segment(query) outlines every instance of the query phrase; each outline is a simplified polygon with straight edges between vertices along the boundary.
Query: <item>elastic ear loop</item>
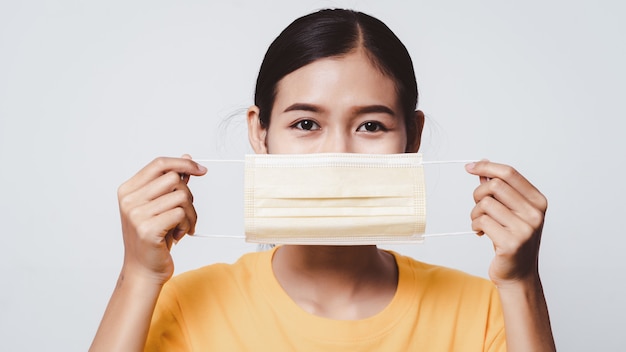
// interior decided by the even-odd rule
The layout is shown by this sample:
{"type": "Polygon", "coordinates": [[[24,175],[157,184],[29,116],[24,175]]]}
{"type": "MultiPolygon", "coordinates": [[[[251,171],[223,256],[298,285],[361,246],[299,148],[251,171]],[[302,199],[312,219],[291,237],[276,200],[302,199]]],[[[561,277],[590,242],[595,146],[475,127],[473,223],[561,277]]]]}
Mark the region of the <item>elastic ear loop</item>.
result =
{"type": "MultiPolygon", "coordinates": [[[[415,235],[415,242],[421,242],[421,238],[438,237],[458,236],[467,235],[477,235],[477,231],[462,231],[458,232],[449,232],[415,235]]],[[[246,239],[246,236],[239,235],[193,234],[189,237],[208,238],[246,239]]],[[[245,160],[235,159],[193,159],[194,162],[228,163],[245,163],[245,160]]],[[[422,161],[421,165],[443,164],[468,163],[477,162],[477,160],[450,160],[448,161],[422,161]]],[[[401,243],[412,243],[411,239],[401,240],[401,243]]]]}

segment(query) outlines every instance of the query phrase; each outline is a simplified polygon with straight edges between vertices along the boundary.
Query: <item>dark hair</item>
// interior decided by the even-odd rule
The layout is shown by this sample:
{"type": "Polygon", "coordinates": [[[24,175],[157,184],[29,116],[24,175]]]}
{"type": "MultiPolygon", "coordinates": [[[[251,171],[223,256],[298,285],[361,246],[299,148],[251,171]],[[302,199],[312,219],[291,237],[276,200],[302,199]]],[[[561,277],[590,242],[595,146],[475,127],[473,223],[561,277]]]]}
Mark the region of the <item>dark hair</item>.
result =
{"type": "Polygon", "coordinates": [[[394,80],[406,123],[408,137],[415,135],[415,123],[409,123],[409,119],[414,119],[418,98],[417,87],[413,65],[407,49],[392,31],[381,21],[373,17],[357,11],[340,9],[326,9],[298,18],[282,31],[269,47],[260,68],[255,90],[255,104],[260,110],[260,122],[263,127],[269,127],[271,113],[276,94],[277,84],[283,77],[296,70],[319,59],[344,55],[358,48],[363,48],[374,65],[394,80]]]}

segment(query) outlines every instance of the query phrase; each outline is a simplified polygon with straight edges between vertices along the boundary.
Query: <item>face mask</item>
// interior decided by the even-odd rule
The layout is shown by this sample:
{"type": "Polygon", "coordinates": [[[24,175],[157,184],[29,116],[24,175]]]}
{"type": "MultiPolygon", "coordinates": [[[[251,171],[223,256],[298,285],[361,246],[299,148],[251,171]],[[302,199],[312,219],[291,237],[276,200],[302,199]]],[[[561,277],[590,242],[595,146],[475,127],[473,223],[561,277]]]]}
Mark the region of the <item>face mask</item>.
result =
{"type": "Polygon", "coordinates": [[[425,192],[420,154],[373,155],[367,154],[329,154],[277,155],[247,155],[245,171],[245,227],[246,239],[251,242],[270,243],[329,244],[359,244],[393,242],[419,239],[425,228],[425,192]]]}
{"type": "Polygon", "coordinates": [[[345,245],[412,243],[423,241],[426,223],[426,203],[422,155],[417,153],[381,154],[330,153],[326,154],[267,154],[247,155],[245,161],[244,212],[246,241],[256,243],[279,244],[345,245]]]}

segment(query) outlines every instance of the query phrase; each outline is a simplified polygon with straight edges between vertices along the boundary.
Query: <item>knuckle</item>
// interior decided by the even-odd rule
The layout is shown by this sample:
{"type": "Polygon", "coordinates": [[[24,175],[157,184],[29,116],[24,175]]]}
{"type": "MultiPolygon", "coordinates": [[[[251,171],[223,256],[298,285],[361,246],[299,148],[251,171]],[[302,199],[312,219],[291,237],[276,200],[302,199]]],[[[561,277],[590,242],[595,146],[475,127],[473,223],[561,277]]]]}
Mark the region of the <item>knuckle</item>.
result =
{"type": "Polygon", "coordinates": [[[532,209],[534,210],[530,212],[529,217],[530,222],[532,227],[536,227],[540,226],[543,222],[544,220],[544,216],[543,212],[535,209],[532,209]]]}
{"type": "Polygon", "coordinates": [[[182,205],[189,202],[189,197],[187,193],[182,190],[178,190],[174,192],[174,193],[177,204],[182,205]]]}
{"type": "Polygon", "coordinates": [[[132,223],[136,223],[141,217],[141,211],[137,208],[131,208],[133,209],[129,209],[127,212],[128,217],[131,222],[132,223]]]}
{"type": "Polygon", "coordinates": [[[474,231],[480,231],[481,228],[479,223],[478,219],[474,219],[471,224],[471,229],[474,231]]]}
{"type": "Polygon", "coordinates": [[[548,201],[546,197],[542,194],[540,194],[538,202],[540,210],[544,213],[547,211],[548,205],[548,201]]]}
{"type": "Polygon", "coordinates": [[[178,185],[181,181],[181,176],[177,172],[171,171],[169,172],[167,172],[164,176],[168,184],[169,185],[174,186],[178,185]]]}
{"type": "Polygon", "coordinates": [[[503,176],[507,179],[516,177],[518,174],[517,170],[514,168],[510,166],[506,166],[504,169],[503,176]]]}
{"type": "Polygon", "coordinates": [[[481,212],[481,211],[477,206],[473,208],[469,215],[472,221],[479,216],[480,216],[481,212]]]}
{"type": "Polygon", "coordinates": [[[473,230],[482,230],[484,226],[485,220],[485,215],[483,215],[476,217],[472,222],[472,226],[473,230]]]}
{"type": "Polygon", "coordinates": [[[520,227],[520,232],[524,235],[518,240],[521,242],[531,237],[534,231],[534,227],[531,225],[527,223],[523,223],[520,227]]]}
{"type": "Polygon", "coordinates": [[[171,195],[172,199],[177,206],[183,206],[188,203],[190,203],[190,198],[189,194],[185,190],[179,189],[175,190],[171,193],[171,195]]]}
{"type": "Polygon", "coordinates": [[[193,196],[189,190],[185,187],[181,189],[180,190],[181,194],[182,193],[184,197],[186,202],[191,203],[193,202],[193,196]]]}
{"type": "Polygon", "coordinates": [[[488,182],[490,189],[493,193],[497,193],[501,191],[505,186],[505,182],[502,180],[498,178],[494,178],[488,182]]]}
{"type": "Polygon", "coordinates": [[[486,211],[487,210],[492,207],[496,201],[493,197],[485,197],[480,201],[478,205],[482,208],[481,209],[486,211]]]}
{"type": "Polygon", "coordinates": [[[164,157],[158,157],[154,159],[152,163],[156,166],[160,168],[165,168],[167,164],[167,159],[164,157]]]}
{"type": "Polygon", "coordinates": [[[173,215],[177,220],[181,221],[184,219],[186,214],[185,213],[184,209],[181,207],[177,207],[173,209],[172,208],[173,215]]]}
{"type": "Polygon", "coordinates": [[[480,189],[478,188],[476,188],[473,193],[473,198],[476,203],[478,203],[480,199],[481,195],[480,189]]]}
{"type": "Polygon", "coordinates": [[[127,187],[126,183],[122,184],[117,188],[117,193],[118,199],[119,199],[123,198],[126,194],[127,193],[126,189],[127,187]]]}
{"type": "Polygon", "coordinates": [[[122,211],[126,211],[130,208],[132,207],[133,201],[132,197],[129,195],[122,195],[120,199],[119,197],[119,202],[120,208],[122,211]]]}
{"type": "Polygon", "coordinates": [[[486,201],[487,203],[486,198],[481,200],[476,203],[476,207],[475,207],[479,215],[485,213],[486,203],[485,205],[486,201]]]}

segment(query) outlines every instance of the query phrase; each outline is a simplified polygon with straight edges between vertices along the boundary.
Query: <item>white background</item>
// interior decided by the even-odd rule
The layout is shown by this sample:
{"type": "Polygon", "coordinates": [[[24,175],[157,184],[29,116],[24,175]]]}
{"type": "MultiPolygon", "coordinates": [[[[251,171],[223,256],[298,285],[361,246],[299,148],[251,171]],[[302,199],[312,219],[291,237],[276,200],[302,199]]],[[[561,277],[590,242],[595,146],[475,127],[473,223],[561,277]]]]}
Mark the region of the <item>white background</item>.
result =
{"type": "MultiPolygon", "coordinates": [[[[2,247],[0,258],[0,351],[80,351],[88,348],[116,280],[123,253],[116,198],[116,187],[156,156],[190,153],[195,157],[241,158],[248,150],[242,109],[251,104],[256,74],[266,47],[287,24],[297,17],[323,7],[351,7],[370,13],[387,23],[406,44],[414,60],[420,92],[420,107],[429,116],[422,149],[426,160],[487,158],[514,165],[548,196],[550,203],[541,250],[541,271],[557,344],[561,351],[611,351],[626,348],[624,328],[626,286],[624,178],[625,164],[626,12],[621,1],[330,1],[62,1],[1,1],[0,6],[0,208],[2,247]],[[233,115],[228,128],[220,123],[233,115]]],[[[241,227],[240,203],[241,169],[209,164],[211,177],[192,181],[201,218],[198,229],[206,232],[236,234],[241,227]]],[[[458,165],[429,170],[429,232],[469,230],[470,193],[477,182],[458,165]]],[[[491,245],[485,237],[431,238],[422,245],[392,247],[421,260],[451,266],[485,277],[491,256],[491,245]]],[[[230,262],[256,247],[239,240],[188,238],[173,249],[178,272],[214,262],[230,262]]]]}

